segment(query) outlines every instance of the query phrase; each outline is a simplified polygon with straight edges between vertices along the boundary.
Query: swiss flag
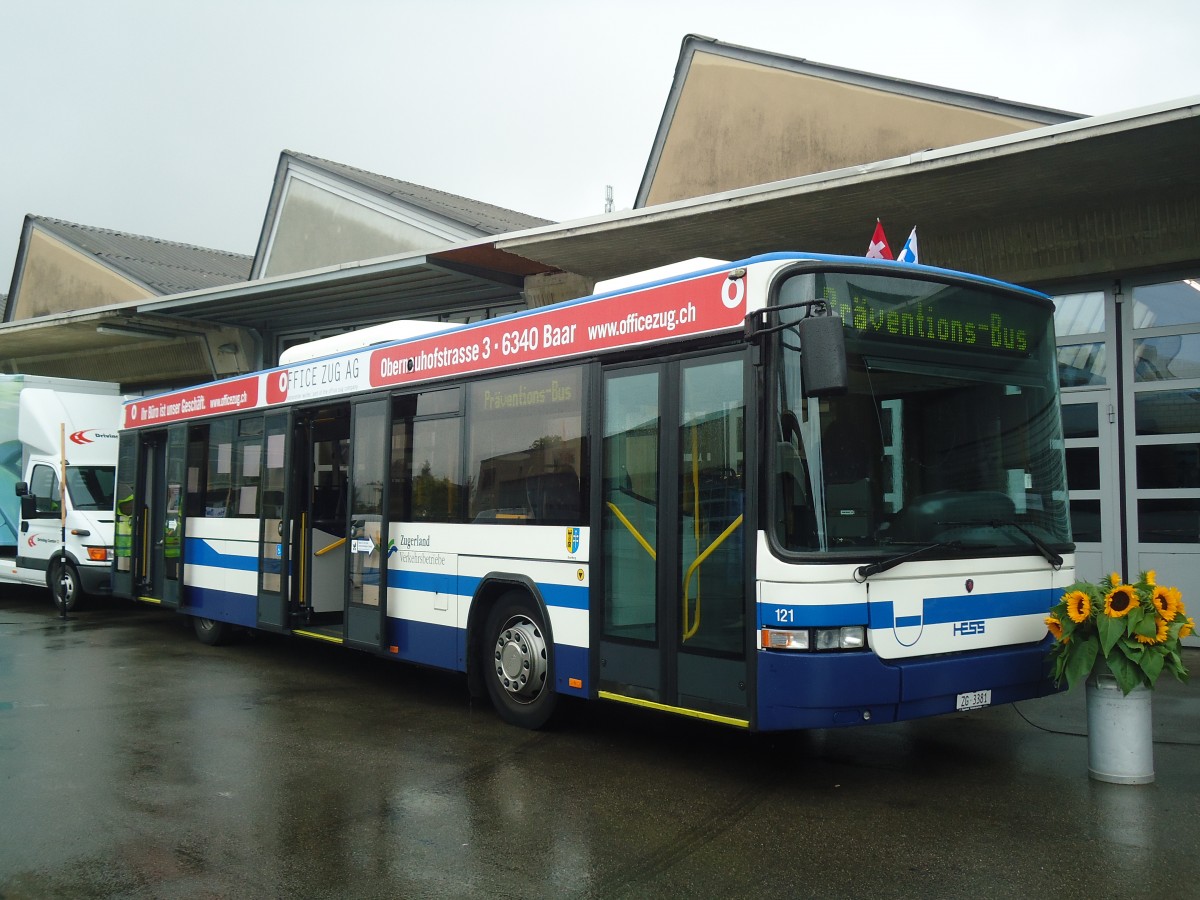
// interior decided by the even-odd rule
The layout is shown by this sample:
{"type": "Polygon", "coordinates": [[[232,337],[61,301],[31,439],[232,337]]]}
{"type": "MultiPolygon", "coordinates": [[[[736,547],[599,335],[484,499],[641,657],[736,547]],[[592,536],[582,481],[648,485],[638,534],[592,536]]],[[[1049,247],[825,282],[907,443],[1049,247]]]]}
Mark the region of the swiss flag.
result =
{"type": "Polygon", "coordinates": [[[877,219],[876,227],[867,252],[864,256],[871,258],[893,260],[894,256],[891,250],[886,237],[880,220],[877,219]]]}

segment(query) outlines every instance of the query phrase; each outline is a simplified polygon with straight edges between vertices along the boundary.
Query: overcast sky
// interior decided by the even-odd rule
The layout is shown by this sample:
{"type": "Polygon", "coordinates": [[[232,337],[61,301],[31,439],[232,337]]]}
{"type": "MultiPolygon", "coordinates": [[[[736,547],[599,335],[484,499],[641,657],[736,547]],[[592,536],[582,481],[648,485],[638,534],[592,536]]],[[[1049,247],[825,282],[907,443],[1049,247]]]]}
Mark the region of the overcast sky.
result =
{"type": "Polygon", "coordinates": [[[0,294],[7,291],[26,213],[248,254],[254,253],[280,150],[294,150],[562,222],[602,213],[605,185],[613,185],[617,210],[631,207],[670,86],[682,39],[690,33],[832,65],[1079,113],[1104,114],[1200,94],[1200,3],[1190,0],[1005,1],[743,0],[660,2],[653,0],[329,0],[145,0],[2,0],[0,9],[0,294]]]}

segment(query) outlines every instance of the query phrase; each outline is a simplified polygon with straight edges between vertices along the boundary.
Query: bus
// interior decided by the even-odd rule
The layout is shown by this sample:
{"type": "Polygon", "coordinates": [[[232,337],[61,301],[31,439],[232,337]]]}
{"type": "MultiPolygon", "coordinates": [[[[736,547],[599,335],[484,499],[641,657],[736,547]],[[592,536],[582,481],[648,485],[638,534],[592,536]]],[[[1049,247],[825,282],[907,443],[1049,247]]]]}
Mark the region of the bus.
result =
{"type": "Polygon", "coordinates": [[[756,731],[886,723],[1007,703],[1049,694],[1047,612],[1074,578],[1051,300],[1039,293],[978,276],[918,265],[816,254],[771,253],[735,262],[700,260],[600,283],[589,297],[430,332],[429,322],[381,343],[306,345],[272,369],[128,402],[120,435],[117,494],[128,498],[130,541],[117,547],[113,579],[116,593],[190,616],[199,640],[217,645],[235,629],[259,629],[465,674],[472,696],[488,696],[503,720],[533,729],[543,726],[563,697],[626,703],[756,731]]]}

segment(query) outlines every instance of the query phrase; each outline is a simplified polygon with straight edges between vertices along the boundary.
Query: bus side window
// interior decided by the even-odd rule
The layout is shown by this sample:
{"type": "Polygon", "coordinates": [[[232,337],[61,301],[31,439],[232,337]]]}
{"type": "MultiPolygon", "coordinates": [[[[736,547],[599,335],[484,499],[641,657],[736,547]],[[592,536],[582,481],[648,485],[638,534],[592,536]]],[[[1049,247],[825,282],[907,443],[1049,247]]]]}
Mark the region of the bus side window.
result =
{"type": "Polygon", "coordinates": [[[572,467],[561,470],[545,472],[529,476],[526,482],[527,493],[533,521],[539,524],[571,524],[579,517],[580,497],[579,477],[572,467]]]}

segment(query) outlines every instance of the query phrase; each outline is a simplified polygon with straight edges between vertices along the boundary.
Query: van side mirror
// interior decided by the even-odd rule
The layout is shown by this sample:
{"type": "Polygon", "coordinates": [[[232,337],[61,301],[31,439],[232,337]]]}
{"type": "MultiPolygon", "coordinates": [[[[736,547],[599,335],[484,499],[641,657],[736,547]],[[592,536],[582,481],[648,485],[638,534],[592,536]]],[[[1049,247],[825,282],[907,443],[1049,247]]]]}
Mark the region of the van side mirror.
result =
{"type": "Polygon", "coordinates": [[[28,482],[20,481],[15,484],[14,488],[16,497],[24,497],[28,495],[28,482]]]}
{"type": "Polygon", "coordinates": [[[800,339],[802,388],[804,397],[824,397],[846,393],[849,387],[845,340],[841,316],[834,315],[807,316],[797,323],[796,329],[800,339]]]}

